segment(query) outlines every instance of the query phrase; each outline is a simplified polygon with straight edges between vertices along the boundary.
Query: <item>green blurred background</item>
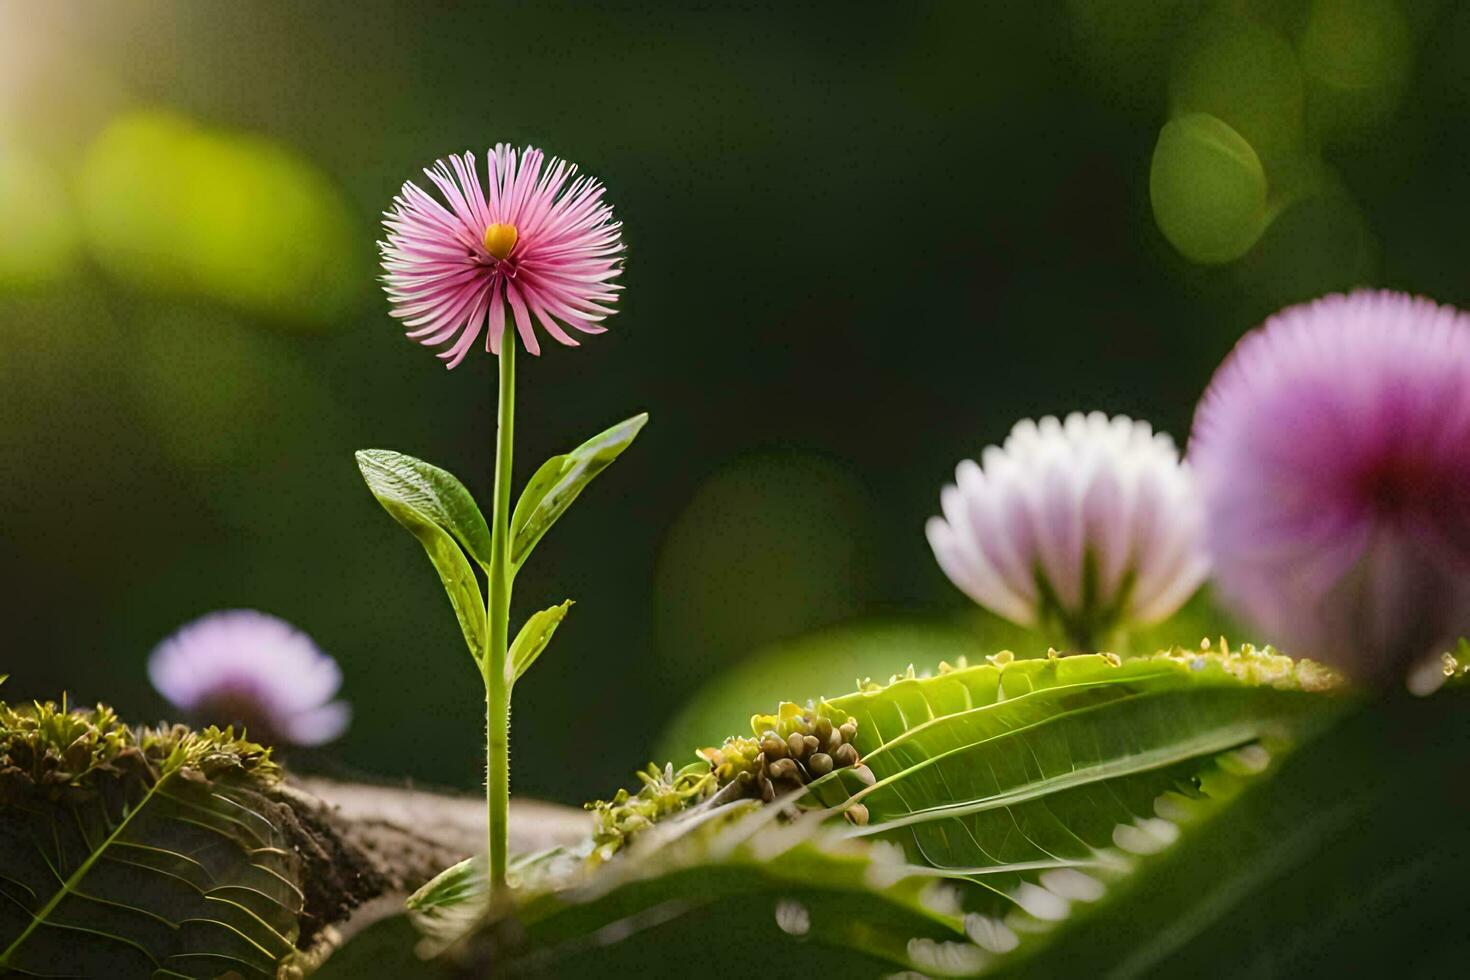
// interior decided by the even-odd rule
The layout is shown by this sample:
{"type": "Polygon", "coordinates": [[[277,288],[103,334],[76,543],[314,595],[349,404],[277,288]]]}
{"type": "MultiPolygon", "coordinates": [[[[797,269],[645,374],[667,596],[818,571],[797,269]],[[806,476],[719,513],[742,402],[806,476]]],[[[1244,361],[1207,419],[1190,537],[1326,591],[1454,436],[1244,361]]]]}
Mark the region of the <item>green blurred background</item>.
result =
{"type": "MultiPolygon", "coordinates": [[[[1470,184],[1470,7],[1431,0],[1285,0],[1207,4],[1174,0],[912,5],[625,5],[144,2],[0,2],[0,569],[7,696],[103,698],[140,721],[167,713],[142,672],[148,650],[181,622],[217,607],[255,606],[296,622],[341,661],[357,719],[345,740],[297,765],[471,787],[480,780],[483,701],[435,574],[361,486],[352,450],[392,447],[449,467],[485,496],[491,463],[494,364],[482,354],[452,373],[400,335],[376,283],[377,218],[402,182],[445,153],[527,140],[577,161],[608,184],[629,244],[624,304],[608,335],[521,364],[519,473],[638,409],[653,415],[637,445],[578,502],[519,577],[518,616],[569,596],[579,601],[548,654],[516,691],[516,790],[572,803],[609,792],[646,760],[716,737],[752,711],[876,674],[1010,645],[1034,655],[1047,643],[976,613],[937,571],[921,531],[957,461],[1002,438],[1016,418],[1094,408],[1137,415],[1181,438],[1209,373],[1239,335],[1279,305],[1358,284],[1382,284],[1470,304],[1470,248],[1462,231],[1470,184]]],[[[1222,623],[1199,601],[1143,642],[1195,639],[1222,623]]]]}

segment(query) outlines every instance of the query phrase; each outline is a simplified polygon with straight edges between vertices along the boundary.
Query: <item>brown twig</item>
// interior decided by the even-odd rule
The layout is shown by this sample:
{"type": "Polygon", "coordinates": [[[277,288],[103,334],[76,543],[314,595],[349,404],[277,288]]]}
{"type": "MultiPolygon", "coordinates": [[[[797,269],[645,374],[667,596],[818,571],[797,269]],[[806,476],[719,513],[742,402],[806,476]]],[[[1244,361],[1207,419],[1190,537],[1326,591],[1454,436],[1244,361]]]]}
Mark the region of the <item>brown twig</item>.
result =
{"type": "MultiPolygon", "coordinates": [[[[310,948],[329,927],[338,933],[354,931],[376,916],[353,912],[370,902],[375,909],[396,910],[404,897],[445,868],[483,850],[486,833],[486,813],[482,798],[421,789],[408,785],[380,785],[298,777],[278,790],[279,817],[302,861],[304,908],[300,946],[310,948]]],[[[589,818],[583,811],[548,803],[520,800],[512,802],[509,832],[512,852],[536,851],[585,839],[589,830],[589,818]]]]}

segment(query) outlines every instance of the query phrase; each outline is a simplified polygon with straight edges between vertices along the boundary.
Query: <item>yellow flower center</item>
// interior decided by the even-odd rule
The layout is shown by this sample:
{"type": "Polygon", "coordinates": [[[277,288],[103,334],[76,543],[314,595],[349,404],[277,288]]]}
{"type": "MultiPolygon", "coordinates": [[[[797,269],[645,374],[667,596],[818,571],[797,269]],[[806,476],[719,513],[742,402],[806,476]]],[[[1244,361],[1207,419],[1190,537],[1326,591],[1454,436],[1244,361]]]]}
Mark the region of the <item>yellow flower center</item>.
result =
{"type": "Polygon", "coordinates": [[[512,251],[518,240],[518,232],[514,225],[502,223],[493,223],[484,231],[483,244],[487,251],[498,260],[504,260],[512,251]]]}

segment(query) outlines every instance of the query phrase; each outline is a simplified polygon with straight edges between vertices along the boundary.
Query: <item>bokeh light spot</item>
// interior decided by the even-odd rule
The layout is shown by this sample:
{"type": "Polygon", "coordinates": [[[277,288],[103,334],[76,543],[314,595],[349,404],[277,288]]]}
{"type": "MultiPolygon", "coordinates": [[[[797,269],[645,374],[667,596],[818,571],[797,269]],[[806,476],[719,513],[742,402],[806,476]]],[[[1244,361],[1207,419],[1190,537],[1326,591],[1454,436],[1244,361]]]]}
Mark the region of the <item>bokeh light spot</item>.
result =
{"type": "Polygon", "coordinates": [[[1413,62],[1413,47],[1409,26],[1399,5],[1391,0],[1318,0],[1312,4],[1300,44],[1302,66],[1312,84],[1311,107],[1314,123],[1330,135],[1349,133],[1387,120],[1402,94],[1413,62]]]}
{"type": "Polygon", "coordinates": [[[1240,257],[1256,242],[1265,224],[1267,185],[1261,163],[1250,144],[1224,121],[1204,113],[1194,113],[1170,121],[1162,129],[1154,152],[1150,172],[1150,196],[1156,220],[1163,234],[1182,254],[1193,261],[1207,264],[1228,262],[1240,257]]]}
{"type": "Polygon", "coordinates": [[[864,488],[844,467],[822,456],[785,452],[747,457],[722,470],[701,485],[664,540],[655,579],[655,625],[658,650],[670,676],[697,679],[769,642],[850,617],[872,591],[871,540],[876,519],[864,488]]]}
{"type": "Polygon", "coordinates": [[[1121,96],[1131,106],[1152,106],[1156,104],[1158,87],[1167,75],[1170,46],[1180,23],[1195,13],[1193,0],[1068,0],[1067,7],[1072,35],[1091,82],[1121,96]]]}
{"type": "Polygon", "coordinates": [[[1376,242],[1361,211],[1343,188],[1328,183],[1315,192],[1298,197],[1276,215],[1251,252],[1235,267],[1241,284],[1256,300],[1259,308],[1270,310],[1332,292],[1345,291],[1374,281],[1378,263],[1376,242]]]}
{"type": "Polygon", "coordinates": [[[0,145],[0,290],[21,289],[50,285],[65,278],[74,271],[78,255],[79,235],[71,202],[61,178],[41,160],[12,146],[0,145]]]}
{"type": "MultiPolygon", "coordinates": [[[[237,478],[241,472],[251,472],[257,480],[262,467],[275,466],[304,436],[337,414],[321,380],[291,352],[287,341],[219,316],[204,322],[186,308],[162,311],[135,326],[131,341],[132,357],[128,372],[143,416],[152,426],[160,448],[181,470],[205,477],[237,478]],[[304,427],[301,418],[313,420],[304,427]]],[[[230,490],[231,498],[258,491],[258,482],[230,490]]]]}
{"type": "Polygon", "coordinates": [[[1275,159],[1294,152],[1302,141],[1304,129],[1305,90],[1300,67],[1290,43],[1278,33],[1246,16],[1222,14],[1203,19],[1180,49],[1169,87],[1170,115],[1176,117],[1192,113],[1207,113],[1220,119],[1241,135],[1269,169],[1275,159]]]}
{"type": "Polygon", "coordinates": [[[857,680],[872,676],[883,682],[912,662],[920,670],[934,669],[941,660],[953,662],[1001,648],[984,646],[977,635],[956,622],[915,619],[876,619],[830,628],[754,650],[734,666],[719,672],[687,700],[665,728],[653,755],[683,763],[698,745],[718,744],[725,736],[747,732],[752,711],[774,710],[777,700],[798,701],[839,695],[852,691],[857,680]]]}
{"type": "Polygon", "coordinates": [[[102,265],[116,277],[146,290],[185,290],[190,280],[187,227],[192,203],[186,196],[188,145],[196,130],[182,117],[160,112],[132,114],[115,120],[97,137],[84,158],[77,188],[89,241],[102,265]]]}
{"type": "Polygon", "coordinates": [[[199,294],[252,313],[304,326],[325,324],[340,316],[355,291],[362,255],[345,202],[325,176],[296,155],[271,141],[252,135],[204,129],[177,115],[146,110],[117,118],[100,134],[86,155],[80,179],[80,198],[87,234],[101,264],[109,273],[142,289],[199,294]]]}

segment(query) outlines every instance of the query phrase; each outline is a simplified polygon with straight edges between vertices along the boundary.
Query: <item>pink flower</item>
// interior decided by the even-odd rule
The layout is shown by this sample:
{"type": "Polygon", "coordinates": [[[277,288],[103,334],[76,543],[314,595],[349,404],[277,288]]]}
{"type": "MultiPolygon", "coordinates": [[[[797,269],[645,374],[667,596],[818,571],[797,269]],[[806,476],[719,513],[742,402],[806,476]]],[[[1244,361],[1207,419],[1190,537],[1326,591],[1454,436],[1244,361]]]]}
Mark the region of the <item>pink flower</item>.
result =
{"type": "Polygon", "coordinates": [[[986,447],[979,464],[966,459],[956,469],[956,484],[945,487],[941,497],[943,517],[930,518],[926,530],[937,560],[953,583],[978,603],[1022,625],[1056,624],[1078,648],[1093,649],[1118,625],[1158,621],[1170,615],[1197,590],[1209,570],[1203,543],[1203,514],[1193,482],[1171,439],[1143,422],[1096,412],[1017,423],[1002,447],[986,447]]]}
{"type": "Polygon", "coordinates": [[[186,625],[158,645],[149,657],[148,673],[156,689],[176,707],[202,724],[244,726],[252,739],[268,744],[282,742],[313,746],[333,740],[346,729],[351,711],[345,703],[332,700],[341,685],[341,673],[336,661],[319,650],[308,636],[276,617],[250,610],[229,610],[209,614],[186,625]]]}
{"type": "Polygon", "coordinates": [[[567,328],[590,335],[606,331],[600,322],[614,311],[622,265],[621,223],[612,221],[612,207],[602,201],[604,185],[587,175],[577,176],[577,167],[529,146],[521,152],[499,143],[488,157],[488,188],[482,187],[473,153],[453,156],[424,171],[446,204],[409,181],[383,217],[388,241],[379,243],[392,315],[404,322],[409,337],[425,345],[451,344],[437,354],[453,368],[461,362],[484,329],[487,350],[498,355],[508,316],[513,319],[524,347],[533,355],[541,352],[534,323],[563,345],[579,345],[567,328]]]}
{"type": "Polygon", "coordinates": [[[1205,493],[1219,594],[1289,652],[1331,661],[1368,680],[1401,679],[1412,666],[1470,628],[1470,317],[1450,307],[1392,292],[1360,292],[1287,308],[1243,338],[1215,375],[1196,413],[1189,454],[1205,493]]]}

